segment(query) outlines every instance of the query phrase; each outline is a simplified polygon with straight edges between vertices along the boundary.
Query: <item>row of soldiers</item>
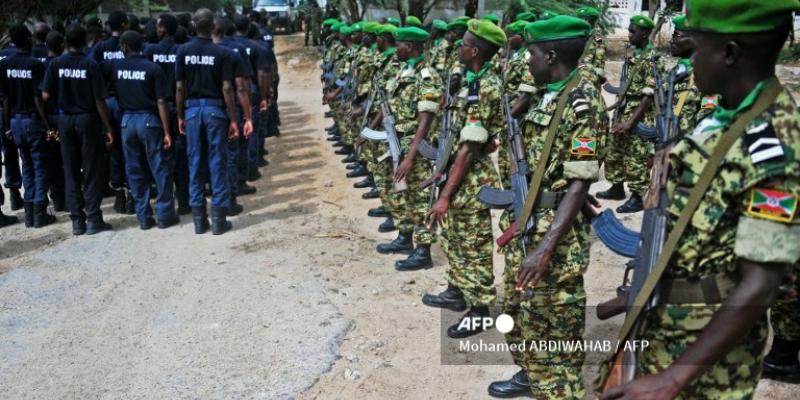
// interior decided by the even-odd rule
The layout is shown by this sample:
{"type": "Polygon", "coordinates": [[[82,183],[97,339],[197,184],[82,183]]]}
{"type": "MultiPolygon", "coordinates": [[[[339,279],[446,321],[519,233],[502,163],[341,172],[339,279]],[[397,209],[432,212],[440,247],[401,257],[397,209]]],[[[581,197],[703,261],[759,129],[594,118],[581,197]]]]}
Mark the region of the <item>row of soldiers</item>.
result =
{"type": "Polygon", "coordinates": [[[647,16],[632,16],[628,29],[633,55],[627,54],[621,87],[606,86],[617,98],[609,108],[603,98],[606,51],[597,23],[602,14],[591,6],[577,10],[575,16],[524,12],[502,29],[496,16],[434,20],[426,30],[417,17],[348,24],[335,19],[324,20],[323,99],[335,124],[326,129],[349,171],[347,177],[365,177],[355,188],[373,188],[362,197],[381,199],[381,207],[369,210],[369,215],[386,218],[378,231],[398,231],[397,239],[377,246],[379,254],[408,254],[394,265],[398,272],[433,267],[429,247],[438,240],[448,260],[446,291],[422,297],[425,305],[467,313],[445,332],[455,340],[480,334],[485,328],[463,320],[486,316],[498,297],[493,270],[492,207],[501,207],[499,248],[505,259],[500,308],[514,319],[514,328],[506,336],[514,361],[521,369],[509,380],[493,382],[487,390],[493,397],[584,398],[583,351],[536,350],[523,344],[541,340],[580,342],[584,336],[586,301],[584,276],[590,263],[590,235],[599,203],[588,191],[601,177],[601,164],[611,188],[596,195],[602,199],[625,199],[624,182],[632,193],[617,212],[638,212],[664,197],[664,230],[676,236],[665,247],[663,268],[656,283],[660,294],[635,334],[650,344],[638,352],[635,376],[623,384],[599,387],[603,399],[751,398],[763,370],[772,377],[788,380],[800,377],[800,335],[797,266],[800,256],[800,168],[800,119],[794,99],[775,77],[775,63],[792,28],[792,13],[800,9],[798,0],[688,0],[687,15],[675,16],[670,52],[679,61],[669,69],[651,42],[659,25],[647,16]],[[655,120],[667,110],[676,119],[674,136],[656,142],[649,131],[667,129],[655,120]],[[768,339],[767,309],[779,298],[772,310],[773,346],[766,358],[762,354],[768,339]],[[664,167],[665,173],[651,180],[650,165],[664,167]]]}
{"type": "MultiPolygon", "coordinates": [[[[74,235],[92,234],[111,229],[99,207],[106,193],[115,196],[113,209],[119,213],[136,215],[141,229],[166,228],[179,223],[179,215],[193,214],[196,234],[210,229],[218,235],[232,228],[226,218],[244,211],[236,197],[256,193],[256,188],[247,184],[262,177],[258,169],[267,165],[266,137],[279,135],[277,105],[278,73],[271,32],[263,25],[261,14],[217,16],[205,8],[195,13],[192,26],[182,27],[175,15],[161,14],[155,22],[159,41],[150,43],[123,11],[111,12],[108,19],[109,36],[87,49],[88,28],[78,22],[67,26],[63,34],[40,22],[35,27],[38,44],[26,25],[15,25],[8,30],[12,45],[2,50],[0,64],[0,93],[3,99],[2,140],[4,167],[12,210],[24,209],[25,226],[40,228],[56,221],[47,209],[51,199],[56,212],[68,210],[74,235]],[[209,224],[205,199],[211,196],[211,220],[209,224]],[[181,43],[175,38],[181,27],[188,32],[181,43]]],[[[17,222],[17,218],[0,214],[0,226],[17,222]]]]}

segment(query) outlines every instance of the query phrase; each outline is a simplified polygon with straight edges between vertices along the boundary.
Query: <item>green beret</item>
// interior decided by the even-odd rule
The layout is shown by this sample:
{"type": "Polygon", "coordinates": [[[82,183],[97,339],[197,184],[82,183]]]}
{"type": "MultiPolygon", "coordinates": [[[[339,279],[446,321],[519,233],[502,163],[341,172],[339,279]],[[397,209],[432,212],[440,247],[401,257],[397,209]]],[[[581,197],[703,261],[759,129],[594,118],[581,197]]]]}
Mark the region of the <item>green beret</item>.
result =
{"type": "Polygon", "coordinates": [[[463,16],[457,18],[448,24],[448,30],[452,30],[458,28],[466,28],[469,21],[470,21],[470,17],[463,16]]]}
{"type": "Polygon", "coordinates": [[[417,27],[422,27],[422,23],[418,17],[411,15],[406,17],[405,22],[406,26],[417,27]]]}
{"type": "Polygon", "coordinates": [[[796,0],[727,0],[723,2],[706,0],[688,0],[686,5],[687,11],[688,26],[693,30],[724,34],[755,33],[771,31],[785,24],[791,24],[792,13],[800,10],[800,1],[796,0]]]}
{"type": "Polygon", "coordinates": [[[577,16],[582,17],[589,17],[598,18],[601,16],[601,12],[596,8],[589,6],[585,7],[582,7],[577,10],[577,16]]]}
{"type": "Polygon", "coordinates": [[[686,30],[688,29],[686,17],[685,15],[676,15],[672,20],[676,30],[686,30]]]}
{"type": "Polygon", "coordinates": [[[442,31],[446,31],[448,28],[448,24],[444,20],[438,19],[434,19],[432,22],[433,29],[434,28],[442,31]]]}
{"type": "Polygon", "coordinates": [[[362,29],[364,33],[372,34],[376,34],[378,32],[378,28],[382,25],[376,22],[370,21],[364,23],[362,29]]]}
{"type": "Polygon", "coordinates": [[[483,20],[471,19],[468,24],[468,31],[474,35],[480,38],[498,46],[503,46],[508,41],[504,31],[494,23],[488,20],[483,20]]]}
{"type": "Polygon", "coordinates": [[[523,34],[525,28],[528,23],[527,21],[523,20],[518,20],[518,21],[511,23],[506,26],[506,30],[515,34],[523,34]]]}
{"type": "Polygon", "coordinates": [[[429,38],[430,34],[423,29],[416,27],[403,27],[395,30],[393,34],[396,41],[413,42],[425,42],[429,38]]]}
{"type": "Polygon", "coordinates": [[[534,13],[527,11],[517,14],[517,18],[516,19],[517,21],[521,21],[532,22],[536,20],[536,16],[534,13]]]}
{"type": "Polygon", "coordinates": [[[486,20],[492,22],[497,25],[498,24],[500,23],[500,17],[493,13],[491,13],[486,15],[481,19],[486,20]]]}
{"type": "Polygon", "coordinates": [[[539,17],[539,20],[548,20],[557,16],[559,16],[559,14],[548,10],[544,10],[539,17]]]}
{"type": "Polygon", "coordinates": [[[340,22],[338,19],[334,18],[330,18],[325,20],[324,20],[322,24],[324,26],[332,26],[338,22],[340,22]]]}
{"type": "Polygon", "coordinates": [[[348,25],[340,21],[338,21],[331,26],[331,30],[336,31],[340,31],[341,28],[345,26],[347,26],[348,25]]]}
{"type": "Polygon", "coordinates": [[[356,32],[361,32],[363,29],[363,22],[361,21],[355,23],[350,26],[351,30],[355,33],[356,32]]]}
{"type": "Polygon", "coordinates": [[[377,34],[382,35],[393,35],[394,31],[398,29],[396,26],[387,23],[387,24],[380,25],[380,26],[377,30],[377,34]]]}
{"type": "Polygon", "coordinates": [[[401,24],[400,20],[398,18],[390,17],[385,19],[388,24],[394,25],[395,27],[399,27],[401,24]]]}
{"type": "Polygon", "coordinates": [[[630,23],[632,25],[647,29],[652,29],[656,26],[653,20],[647,16],[641,15],[635,15],[630,18],[630,23]]]}
{"type": "Polygon", "coordinates": [[[584,20],[577,17],[567,16],[560,15],[546,20],[542,20],[527,24],[525,28],[525,38],[528,43],[533,43],[565,39],[586,38],[591,34],[592,30],[591,25],[584,20]]]}
{"type": "Polygon", "coordinates": [[[352,34],[353,32],[353,31],[352,27],[348,26],[345,23],[344,25],[340,27],[339,32],[343,35],[348,36],[352,34]]]}

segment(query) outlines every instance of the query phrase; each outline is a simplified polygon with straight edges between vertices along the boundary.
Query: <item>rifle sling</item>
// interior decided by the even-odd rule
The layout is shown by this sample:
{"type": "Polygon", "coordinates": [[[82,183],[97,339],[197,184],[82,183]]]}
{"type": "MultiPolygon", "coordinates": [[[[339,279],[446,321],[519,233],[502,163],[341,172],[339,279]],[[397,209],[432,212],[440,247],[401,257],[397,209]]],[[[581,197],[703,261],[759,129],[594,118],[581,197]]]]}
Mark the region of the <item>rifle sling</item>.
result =
{"type": "Polygon", "coordinates": [[[576,74],[568,83],[559,96],[554,118],[548,127],[547,135],[532,178],[530,188],[517,224],[520,234],[524,234],[527,226],[527,222],[530,217],[539,195],[540,188],[555,139],[558,132],[569,97],[569,95],[578,84],[580,80],[580,74],[576,74]]]}
{"type": "Polygon", "coordinates": [[[772,77],[756,103],[747,111],[740,116],[720,138],[711,156],[708,160],[698,181],[692,190],[688,200],[672,230],[668,234],[667,239],[654,267],[648,276],[630,308],[620,332],[619,337],[620,342],[626,340],[649,299],[654,292],[681,238],[716,174],[723,159],[734,143],[743,135],[748,124],[752,122],[756,117],[768,109],[783,89],[777,78],[772,77]]]}
{"type": "MultiPolygon", "coordinates": [[[[689,94],[691,89],[681,93],[678,99],[678,102],[675,107],[673,114],[677,117],[679,117],[684,107],[689,94]]],[[[694,85],[694,75],[692,74],[690,78],[690,82],[689,83],[690,87],[694,85]]]]}

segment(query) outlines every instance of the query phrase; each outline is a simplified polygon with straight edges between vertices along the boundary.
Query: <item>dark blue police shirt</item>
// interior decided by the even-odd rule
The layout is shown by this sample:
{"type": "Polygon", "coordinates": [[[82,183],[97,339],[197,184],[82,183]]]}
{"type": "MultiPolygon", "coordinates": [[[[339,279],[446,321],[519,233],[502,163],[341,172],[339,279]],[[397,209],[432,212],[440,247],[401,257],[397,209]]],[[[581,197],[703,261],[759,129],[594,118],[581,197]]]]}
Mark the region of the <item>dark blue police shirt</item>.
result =
{"type": "Polygon", "coordinates": [[[238,60],[234,64],[234,71],[235,77],[252,78],[254,74],[251,65],[249,57],[244,46],[234,39],[226,36],[220,44],[225,47],[231,50],[235,53],[234,58],[238,60]]]}
{"type": "Polygon", "coordinates": [[[97,43],[92,49],[89,54],[89,57],[99,64],[101,64],[106,61],[119,59],[123,59],[124,55],[121,49],[120,40],[120,36],[112,36],[112,37],[97,43]]]}
{"type": "MultiPolygon", "coordinates": [[[[48,114],[57,114],[59,111],[57,101],[59,100],[55,97],[51,96],[46,102],[46,106],[48,114]]],[[[57,58],[57,56],[47,56],[43,62],[44,71],[46,71],[49,65],[53,60],[57,58]]],[[[40,82],[40,91],[42,84],[40,82]]]]}
{"type": "Polygon", "coordinates": [[[175,85],[175,63],[179,46],[173,39],[162,39],[159,43],[146,46],[143,52],[145,58],[157,64],[161,67],[165,74],[166,79],[170,94],[164,98],[170,101],[174,101],[175,85]]]}
{"type": "Polygon", "coordinates": [[[0,50],[0,60],[1,60],[15,54],[17,51],[16,47],[10,46],[0,50]]]}
{"type": "Polygon", "coordinates": [[[38,96],[40,92],[38,88],[44,76],[44,66],[39,60],[31,56],[29,52],[19,50],[13,55],[0,60],[0,92],[3,93],[5,100],[9,102],[11,114],[34,114],[36,110],[34,98],[38,96]]]}
{"type": "Polygon", "coordinates": [[[35,44],[32,48],[31,53],[32,57],[37,58],[39,61],[44,62],[46,58],[47,58],[49,53],[45,45],[43,44],[35,44]]]}
{"type": "Polygon", "coordinates": [[[157,112],[157,100],[166,98],[169,94],[169,89],[164,72],[160,66],[141,55],[130,55],[123,59],[108,63],[108,79],[115,87],[120,108],[126,111],[146,111],[157,112]]]}
{"type": "Polygon", "coordinates": [[[99,65],[88,57],[82,52],[70,52],[52,60],[46,69],[44,81],[42,83],[42,91],[57,98],[57,106],[66,114],[96,113],[95,101],[103,99],[108,95],[99,65]]]}
{"type": "Polygon", "coordinates": [[[223,81],[228,81],[232,83],[234,79],[232,51],[222,46],[214,44],[210,38],[197,38],[180,46],[177,53],[175,68],[175,81],[184,81],[187,99],[197,99],[201,98],[216,99],[223,99],[222,88],[223,81]]]}

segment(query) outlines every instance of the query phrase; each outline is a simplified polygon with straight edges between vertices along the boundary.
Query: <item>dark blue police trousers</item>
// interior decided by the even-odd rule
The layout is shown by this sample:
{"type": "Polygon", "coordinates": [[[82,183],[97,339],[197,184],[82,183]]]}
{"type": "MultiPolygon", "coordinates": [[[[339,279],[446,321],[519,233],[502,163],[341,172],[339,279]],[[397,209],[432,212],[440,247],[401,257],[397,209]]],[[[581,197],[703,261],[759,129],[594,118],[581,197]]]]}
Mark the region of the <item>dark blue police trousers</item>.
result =
{"type": "Polygon", "coordinates": [[[100,208],[105,182],[104,170],[105,166],[105,134],[98,115],[94,113],[82,113],[78,114],[63,114],[59,117],[58,126],[61,142],[61,150],[64,166],[66,203],[72,220],[99,222],[102,218],[102,212],[100,208]]]}
{"type": "Polygon", "coordinates": [[[12,135],[22,161],[22,178],[24,190],[24,199],[25,203],[47,204],[47,191],[49,186],[47,176],[48,163],[47,156],[47,147],[45,139],[45,130],[44,125],[38,116],[32,115],[14,114],[10,121],[12,135]]]}
{"type": "Polygon", "coordinates": [[[229,120],[222,100],[212,99],[190,99],[186,101],[185,120],[187,139],[187,153],[189,164],[190,207],[205,207],[203,166],[208,165],[209,176],[212,192],[211,204],[212,208],[228,208],[231,200],[231,189],[228,174],[228,141],[227,137],[229,120]],[[207,150],[207,164],[203,158],[203,151],[204,145],[207,150]]]}

